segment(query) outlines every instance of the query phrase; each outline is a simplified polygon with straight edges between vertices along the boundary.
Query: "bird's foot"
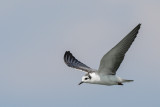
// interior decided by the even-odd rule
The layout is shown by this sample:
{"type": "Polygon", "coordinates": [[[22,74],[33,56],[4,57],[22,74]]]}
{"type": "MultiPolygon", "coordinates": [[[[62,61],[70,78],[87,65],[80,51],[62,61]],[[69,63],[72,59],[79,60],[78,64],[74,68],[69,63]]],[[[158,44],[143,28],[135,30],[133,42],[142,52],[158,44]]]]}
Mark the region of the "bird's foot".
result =
{"type": "Polygon", "coordinates": [[[124,85],[122,83],[118,82],[118,85],[124,85]]]}

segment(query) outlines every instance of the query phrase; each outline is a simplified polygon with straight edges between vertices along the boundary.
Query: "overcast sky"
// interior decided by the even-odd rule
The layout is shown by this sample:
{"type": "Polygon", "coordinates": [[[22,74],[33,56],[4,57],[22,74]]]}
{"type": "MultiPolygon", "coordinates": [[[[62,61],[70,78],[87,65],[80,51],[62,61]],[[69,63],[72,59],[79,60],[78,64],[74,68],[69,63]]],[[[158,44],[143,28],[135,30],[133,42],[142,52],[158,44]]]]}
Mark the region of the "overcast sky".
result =
{"type": "Polygon", "coordinates": [[[160,70],[159,68],[160,64],[159,60],[160,56],[160,0],[103,0],[1,0],[0,3],[0,79],[0,107],[80,107],[152,107],[159,107],[160,91],[160,70]],[[62,57],[67,50],[71,51],[76,58],[87,65],[95,69],[98,69],[100,61],[103,55],[115,45],[139,23],[142,24],[141,28],[137,37],[127,54],[116,75],[126,79],[134,79],[133,83],[127,83],[122,86],[109,86],[86,84],[78,85],[84,73],[70,68],[65,65],[62,57]]]}

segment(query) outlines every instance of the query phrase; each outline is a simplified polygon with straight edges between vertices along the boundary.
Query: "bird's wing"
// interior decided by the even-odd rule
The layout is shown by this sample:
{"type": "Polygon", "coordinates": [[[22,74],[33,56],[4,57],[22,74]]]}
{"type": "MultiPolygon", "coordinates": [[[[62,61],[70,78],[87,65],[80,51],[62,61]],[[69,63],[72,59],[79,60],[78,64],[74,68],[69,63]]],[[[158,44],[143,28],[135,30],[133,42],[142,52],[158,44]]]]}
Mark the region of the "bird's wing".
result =
{"type": "Polygon", "coordinates": [[[81,62],[76,59],[72,54],[72,53],[69,52],[71,51],[66,51],[64,55],[64,61],[66,64],[67,65],[70,67],[78,69],[83,71],[86,72],[91,73],[89,72],[94,72],[94,70],[81,62]]]}
{"type": "Polygon", "coordinates": [[[140,28],[141,24],[139,24],[127,35],[114,47],[107,53],[105,54],[101,60],[100,65],[98,71],[98,73],[101,73],[105,75],[115,75],[117,70],[122,62],[124,58],[126,52],[127,52],[135,38],[136,38],[136,34],[137,35],[140,28]]]}

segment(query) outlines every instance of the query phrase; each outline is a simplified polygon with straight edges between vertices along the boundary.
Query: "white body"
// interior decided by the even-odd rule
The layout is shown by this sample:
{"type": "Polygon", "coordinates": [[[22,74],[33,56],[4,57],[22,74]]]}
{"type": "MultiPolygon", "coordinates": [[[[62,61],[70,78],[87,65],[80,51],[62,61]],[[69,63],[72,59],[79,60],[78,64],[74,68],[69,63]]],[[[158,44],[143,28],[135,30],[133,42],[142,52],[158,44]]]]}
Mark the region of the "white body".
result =
{"type": "Polygon", "coordinates": [[[94,72],[89,74],[91,75],[90,76],[93,78],[86,80],[84,79],[85,77],[86,76],[82,77],[82,82],[94,84],[109,85],[118,85],[118,83],[123,83],[124,82],[123,79],[122,79],[119,77],[115,75],[99,75],[94,72]]]}

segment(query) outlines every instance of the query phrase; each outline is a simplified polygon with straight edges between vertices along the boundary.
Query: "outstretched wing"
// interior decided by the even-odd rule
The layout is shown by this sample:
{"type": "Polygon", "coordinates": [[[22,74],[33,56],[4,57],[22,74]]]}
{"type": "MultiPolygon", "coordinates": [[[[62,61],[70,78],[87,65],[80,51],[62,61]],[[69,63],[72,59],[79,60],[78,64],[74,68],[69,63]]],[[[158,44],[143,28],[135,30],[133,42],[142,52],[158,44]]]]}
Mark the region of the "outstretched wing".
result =
{"type": "Polygon", "coordinates": [[[66,51],[64,55],[64,61],[66,64],[67,65],[70,67],[78,69],[89,73],[92,72],[94,72],[94,70],[89,67],[76,59],[72,54],[72,53],[69,52],[71,51],[66,51]]]}
{"type": "Polygon", "coordinates": [[[124,58],[126,52],[127,52],[135,38],[136,38],[136,34],[137,35],[140,28],[141,24],[139,24],[127,35],[114,47],[107,53],[105,54],[101,60],[100,65],[98,71],[98,73],[101,73],[107,75],[115,75],[117,70],[122,62],[124,58]]]}

